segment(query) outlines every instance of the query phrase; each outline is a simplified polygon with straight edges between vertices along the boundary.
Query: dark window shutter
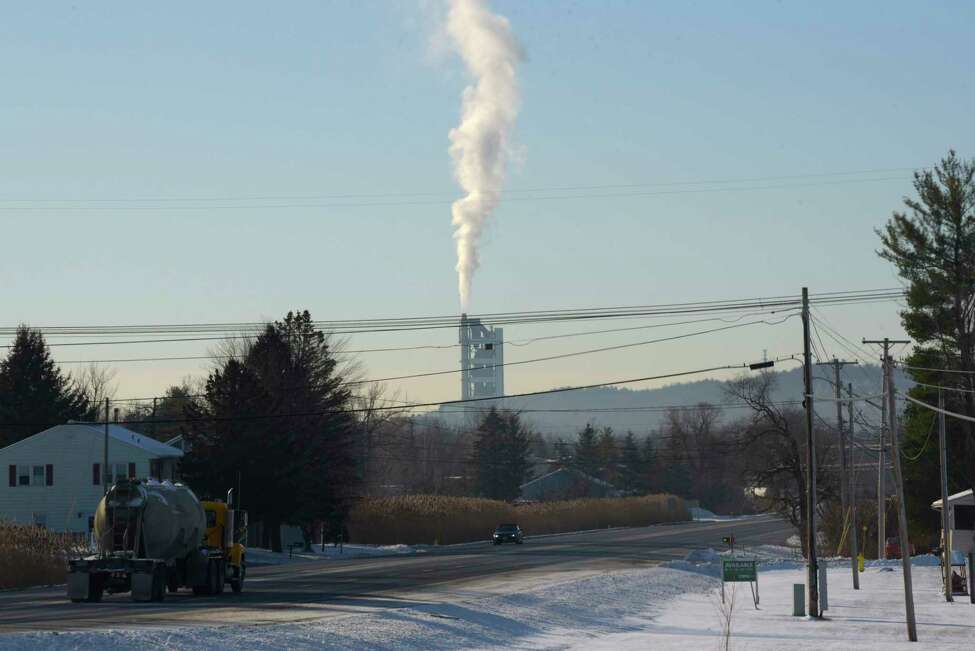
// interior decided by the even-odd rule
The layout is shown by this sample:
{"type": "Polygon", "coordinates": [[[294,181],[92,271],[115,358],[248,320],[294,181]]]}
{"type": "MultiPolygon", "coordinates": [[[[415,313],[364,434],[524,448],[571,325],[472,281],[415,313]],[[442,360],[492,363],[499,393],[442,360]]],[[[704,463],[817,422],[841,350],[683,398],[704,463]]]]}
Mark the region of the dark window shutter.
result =
{"type": "Polygon", "coordinates": [[[129,478],[135,478],[136,476],[136,464],[131,462],[128,465],[128,474],[129,478]]]}
{"type": "Polygon", "coordinates": [[[98,463],[93,463],[93,472],[92,476],[93,480],[93,485],[101,485],[100,464],[98,463]]]}
{"type": "Polygon", "coordinates": [[[17,483],[17,470],[16,465],[9,465],[9,487],[16,487],[17,483]]]}
{"type": "Polygon", "coordinates": [[[53,486],[54,481],[54,477],[53,464],[46,464],[45,469],[45,482],[47,486],[53,486]]]}

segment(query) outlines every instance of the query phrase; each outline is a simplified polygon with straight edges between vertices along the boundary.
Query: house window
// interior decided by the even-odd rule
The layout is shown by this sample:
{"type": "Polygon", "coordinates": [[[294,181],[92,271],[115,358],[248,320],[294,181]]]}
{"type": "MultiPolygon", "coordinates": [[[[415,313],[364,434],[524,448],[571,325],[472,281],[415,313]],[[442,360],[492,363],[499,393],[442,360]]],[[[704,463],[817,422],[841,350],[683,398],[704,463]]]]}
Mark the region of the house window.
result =
{"type": "Polygon", "coordinates": [[[109,464],[108,467],[107,483],[110,485],[117,481],[122,479],[128,476],[128,470],[129,464],[125,463],[116,463],[114,464],[109,464]]]}
{"type": "Polygon", "coordinates": [[[30,467],[27,465],[17,465],[18,479],[18,486],[28,486],[30,483],[30,467]]]}
{"type": "Polygon", "coordinates": [[[43,465],[32,465],[31,484],[33,486],[43,486],[45,483],[45,470],[43,465]]]}
{"type": "Polygon", "coordinates": [[[92,467],[92,485],[101,485],[101,481],[100,464],[95,462],[92,467]]]}

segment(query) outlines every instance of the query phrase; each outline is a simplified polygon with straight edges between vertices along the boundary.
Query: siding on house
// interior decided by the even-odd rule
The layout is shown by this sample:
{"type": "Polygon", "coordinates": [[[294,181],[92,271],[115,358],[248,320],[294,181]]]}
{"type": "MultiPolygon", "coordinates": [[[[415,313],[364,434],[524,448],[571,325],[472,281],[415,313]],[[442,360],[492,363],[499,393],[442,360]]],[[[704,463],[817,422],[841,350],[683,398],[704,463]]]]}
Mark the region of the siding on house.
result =
{"type": "MultiPolygon", "coordinates": [[[[57,531],[87,532],[99,500],[102,496],[104,425],[71,423],[51,428],[0,450],[0,469],[6,468],[4,480],[0,485],[0,519],[25,524],[36,524],[57,531]]],[[[119,426],[110,425],[109,460],[113,480],[117,470],[126,476],[172,479],[178,459],[182,452],[119,426]]]]}

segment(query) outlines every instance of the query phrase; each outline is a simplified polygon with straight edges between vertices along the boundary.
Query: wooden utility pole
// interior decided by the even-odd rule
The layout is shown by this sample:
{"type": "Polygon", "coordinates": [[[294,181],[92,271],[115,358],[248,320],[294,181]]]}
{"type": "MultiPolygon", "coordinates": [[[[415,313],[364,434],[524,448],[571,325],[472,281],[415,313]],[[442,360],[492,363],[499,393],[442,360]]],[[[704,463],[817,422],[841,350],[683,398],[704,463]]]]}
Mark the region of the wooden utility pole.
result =
{"type": "MultiPolygon", "coordinates": [[[[834,371],[834,394],[836,406],[837,424],[841,462],[841,479],[840,483],[841,507],[845,524],[850,514],[848,507],[849,501],[847,493],[848,481],[848,470],[846,450],[846,438],[842,413],[842,386],[840,376],[842,366],[849,364],[858,364],[857,361],[840,360],[834,357],[830,362],[819,362],[816,366],[832,366],[834,371]]],[[[855,556],[851,555],[851,561],[854,585],[858,583],[855,556]]]]}
{"type": "MultiPolygon", "coordinates": [[[[886,471],[885,448],[885,434],[887,430],[888,414],[888,401],[882,397],[880,406],[881,412],[881,424],[878,451],[877,507],[877,522],[878,526],[877,541],[877,559],[886,559],[886,471]]],[[[883,346],[883,357],[882,393],[885,397],[891,389],[888,385],[888,376],[886,372],[886,363],[890,343],[896,343],[886,338],[882,340],[862,340],[862,344],[878,344],[883,346]]],[[[908,342],[895,342],[899,343],[910,343],[908,342]]]]}
{"type": "Polygon", "coordinates": [[[951,539],[949,525],[949,516],[947,468],[946,430],[943,392],[939,389],[938,394],[938,406],[940,410],[938,414],[940,483],[942,505],[941,514],[942,538],[942,567],[946,602],[953,602],[951,561],[951,539]]]}
{"type": "Polygon", "coordinates": [[[819,617],[818,567],[816,549],[816,507],[817,503],[816,490],[816,461],[813,425],[813,403],[811,361],[810,322],[808,292],[808,288],[802,287],[802,300],[804,395],[807,457],[806,506],[807,513],[806,520],[808,607],[810,617],[819,617]]]}
{"type": "MultiPolygon", "coordinates": [[[[850,515],[850,549],[854,590],[860,590],[858,564],[859,552],[856,511],[856,483],[855,479],[856,471],[853,387],[851,382],[848,386],[848,414],[849,428],[848,432],[849,448],[849,486],[848,490],[850,515]]],[[[843,450],[844,457],[848,451],[843,450]]]]}
{"type": "Polygon", "coordinates": [[[104,451],[103,460],[104,464],[102,470],[102,480],[104,491],[107,495],[109,488],[108,480],[109,466],[109,429],[110,425],[109,420],[110,400],[106,397],[105,401],[104,422],[105,420],[104,433],[104,451]]]}
{"type": "Polygon", "coordinates": [[[885,338],[880,341],[865,341],[862,343],[878,343],[884,345],[883,366],[885,381],[885,394],[889,427],[890,453],[894,468],[896,496],[898,507],[898,536],[901,555],[905,597],[905,606],[909,641],[917,642],[916,621],[912,585],[910,546],[907,523],[899,448],[896,412],[896,391],[893,376],[893,363],[888,351],[892,344],[911,343],[907,341],[896,341],[885,338]]]}

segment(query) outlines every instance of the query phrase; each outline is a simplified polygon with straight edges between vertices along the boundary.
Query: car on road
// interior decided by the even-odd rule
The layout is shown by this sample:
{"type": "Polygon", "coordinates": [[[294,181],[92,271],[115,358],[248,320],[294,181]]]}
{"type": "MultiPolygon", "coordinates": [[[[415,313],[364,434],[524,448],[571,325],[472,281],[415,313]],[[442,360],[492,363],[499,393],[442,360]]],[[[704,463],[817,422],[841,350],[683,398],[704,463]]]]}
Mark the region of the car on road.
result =
{"type": "Polygon", "coordinates": [[[522,529],[516,524],[500,524],[495,530],[493,536],[493,545],[499,545],[508,542],[513,542],[517,544],[522,544],[524,539],[522,529]]]}

